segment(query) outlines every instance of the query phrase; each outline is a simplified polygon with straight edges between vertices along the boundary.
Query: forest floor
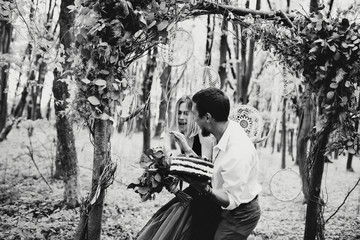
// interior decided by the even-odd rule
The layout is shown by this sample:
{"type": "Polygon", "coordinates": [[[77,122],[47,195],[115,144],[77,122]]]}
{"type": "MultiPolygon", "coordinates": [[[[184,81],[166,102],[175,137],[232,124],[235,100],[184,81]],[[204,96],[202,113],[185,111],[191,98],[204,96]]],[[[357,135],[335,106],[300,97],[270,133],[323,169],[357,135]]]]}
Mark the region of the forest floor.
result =
{"type": "MultiPolygon", "coordinates": [[[[55,151],[55,130],[52,124],[42,121],[37,121],[31,138],[28,137],[26,128],[30,123],[24,123],[10,133],[7,140],[0,143],[0,240],[25,239],[50,239],[63,240],[72,239],[79,221],[79,208],[72,210],[67,210],[60,206],[63,196],[63,185],[62,181],[52,179],[55,151]],[[29,157],[33,152],[33,160],[29,157]]],[[[127,185],[140,176],[143,170],[138,164],[142,148],[142,134],[137,133],[127,136],[115,133],[112,138],[113,160],[118,160],[118,168],[115,181],[107,190],[103,217],[102,240],[132,240],[156,210],[173,197],[167,191],[163,191],[153,200],[141,202],[140,197],[132,189],[127,189],[127,185]]],[[[261,169],[260,180],[263,190],[259,197],[262,213],[260,222],[249,239],[257,240],[264,239],[303,239],[306,210],[300,190],[301,186],[298,176],[298,167],[294,165],[291,157],[287,155],[286,170],[280,170],[281,162],[281,154],[277,152],[272,153],[270,148],[259,148],[260,165],[261,169]]],[[[360,177],[360,162],[358,157],[354,158],[353,163],[354,172],[345,171],[346,161],[346,156],[340,156],[337,160],[331,159],[333,163],[326,163],[322,185],[322,196],[325,202],[324,213],[324,219],[327,220],[338,208],[343,202],[360,177]]],[[[350,194],[343,205],[338,211],[326,224],[325,235],[327,239],[351,240],[360,238],[360,186],[358,185],[350,194]]],[[[80,168],[81,190],[82,196],[86,196],[90,188],[93,147],[89,139],[89,135],[86,130],[75,129],[76,144],[80,168]]],[[[162,145],[162,140],[152,140],[151,146],[157,146],[162,145]]]]}

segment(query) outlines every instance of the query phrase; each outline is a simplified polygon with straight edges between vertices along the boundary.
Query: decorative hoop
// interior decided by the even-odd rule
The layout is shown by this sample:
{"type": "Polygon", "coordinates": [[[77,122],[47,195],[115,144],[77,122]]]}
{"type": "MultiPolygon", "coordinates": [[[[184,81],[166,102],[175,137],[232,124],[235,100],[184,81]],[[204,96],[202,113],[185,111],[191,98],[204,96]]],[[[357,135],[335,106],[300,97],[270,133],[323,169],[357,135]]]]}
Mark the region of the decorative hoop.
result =
{"type": "Polygon", "coordinates": [[[264,125],[263,118],[259,111],[253,107],[248,105],[240,105],[235,108],[232,112],[229,117],[229,119],[233,120],[240,124],[240,125],[245,131],[249,137],[253,142],[258,142],[262,140],[261,135],[263,131],[264,125]]]}
{"type": "Polygon", "coordinates": [[[213,87],[220,88],[220,77],[218,73],[215,69],[209,66],[205,66],[202,70],[202,88],[203,88],[213,87]]]}
{"type": "Polygon", "coordinates": [[[294,81],[284,78],[280,81],[279,86],[279,95],[282,96],[287,96],[296,91],[296,85],[294,81]]]}
{"type": "Polygon", "coordinates": [[[182,29],[178,29],[173,32],[169,35],[167,43],[160,45],[160,54],[164,62],[174,67],[183,65],[187,63],[192,56],[194,48],[194,42],[192,36],[189,32],[182,29]]]}
{"type": "Polygon", "coordinates": [[[295,171],[289,168],[287,169],[282,169],[273,174],[273,175],[270,180],[269,185],[271,194],[277,199],[281,201],[287,202],[288,201],[292,201],[298,197],[300,195],[302,186],[301,178],[299,174],[295,171]]]}

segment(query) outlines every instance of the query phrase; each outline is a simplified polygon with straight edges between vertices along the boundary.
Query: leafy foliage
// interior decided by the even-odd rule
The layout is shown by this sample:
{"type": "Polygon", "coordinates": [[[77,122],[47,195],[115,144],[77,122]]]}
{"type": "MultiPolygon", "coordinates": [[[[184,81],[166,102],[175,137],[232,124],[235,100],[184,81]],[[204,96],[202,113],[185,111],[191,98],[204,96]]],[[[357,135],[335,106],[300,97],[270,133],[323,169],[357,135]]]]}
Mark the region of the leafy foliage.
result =
{"type": "Polygon", "coordinates": [[[72,60],[79,91],[79,95],[76,100],[75,107],[84,119],[99,118],[105,120],[112,120],[112,106],[121,103],[132,84],[126,69],[132,62],[142,56],[148,49],[161,42],[165,42],[169,31],[173,28],[176,22],[186,17],[190,3],[180,5],[174,1],[141,1],[137,0],[129,1],[124,0],[90,1],[79,0],[75,1],[75,5],[70,7],[70,11],[76,11],[77,15],[74,27],[75,37],[76,38],[72,60]]]}
{"type": "Polygon", "coordinates": [[[355,6],[344,12],[340,12],[336,18],[327,18],[325,14],[320,12],[306,16],[298,13],[293,22],[294,28],[289,28],[278,22],[266,22],[258,18],[253,19],[253,23],[246,33],[261,40],[264,49],[273,52],[279,59],[292,73],[303,76],[303,82],[306,86],[306,95],[310,96],[312,94],[317,97],[320,111],[319,120],[316,125],[315,134],[321,133],[325,126],[330,125],[333,132],[334,139],[330,145],[328,151],[336,149],[346,149],[352,153],[359,152],[359,137],[355,128],[355,122],[359,120],[355,91],[360,83],[359,67],[360,61],[360,27],[355,16],[360,6],[355,6]]]}
{"type": "Polygon", "coordinates": [[[143,154],[141,158],[140,163],[144,169],[143,173],[137,180],[137,181],[128,185],[128,188],[133,188],[140,196],[143,202],[144,201],[154,198],[154,193],[160,193],[164,187],[168,187],[177,183],[178,181],[173,177],[168,175],[170,167],[170,160],[165,154],[164,150],[160,147],[157,147],[146,150],[143,154]]]}

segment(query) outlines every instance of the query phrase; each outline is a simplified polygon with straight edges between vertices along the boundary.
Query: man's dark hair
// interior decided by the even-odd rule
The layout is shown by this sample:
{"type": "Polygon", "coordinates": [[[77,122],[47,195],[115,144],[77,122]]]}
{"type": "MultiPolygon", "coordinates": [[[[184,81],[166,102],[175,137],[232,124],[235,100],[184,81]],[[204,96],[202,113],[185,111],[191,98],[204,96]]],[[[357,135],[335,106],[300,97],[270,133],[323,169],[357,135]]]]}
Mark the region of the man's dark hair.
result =
{"type": "Polygon", "coordinates": [[[228,119],[230,108],[230,103],[228,97],[224,93],[224,92],[217,88],[212,87],[203,89],[198,92],[192,97],[192,101],[196,104],[197,110],[199,113],[199,117],[203,117],[206,113],[210,113],[215,120],[219,122],[225,121],[228,119]]]}

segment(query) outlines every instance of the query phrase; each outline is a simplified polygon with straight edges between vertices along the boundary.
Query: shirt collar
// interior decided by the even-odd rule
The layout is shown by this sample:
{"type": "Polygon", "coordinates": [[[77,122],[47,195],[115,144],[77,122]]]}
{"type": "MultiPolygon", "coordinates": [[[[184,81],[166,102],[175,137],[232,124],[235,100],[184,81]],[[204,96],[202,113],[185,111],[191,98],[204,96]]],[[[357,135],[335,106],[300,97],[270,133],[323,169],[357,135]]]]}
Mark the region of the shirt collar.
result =
{"type": "Polygon", "coordinates": [[[225,151],[226,149],[227,144],[230,136],[231,130],[232,126],[231,128],[232,121],[230,120],[229,119],[229,123],[225,131],[217,145],[215,147],[222,151],[225,151]]]}

